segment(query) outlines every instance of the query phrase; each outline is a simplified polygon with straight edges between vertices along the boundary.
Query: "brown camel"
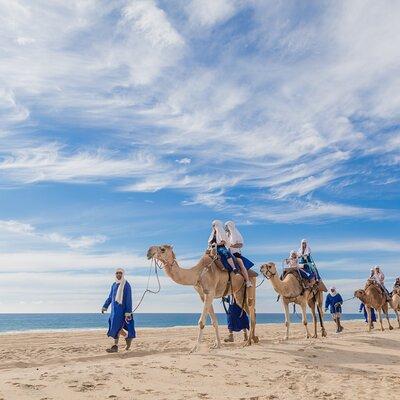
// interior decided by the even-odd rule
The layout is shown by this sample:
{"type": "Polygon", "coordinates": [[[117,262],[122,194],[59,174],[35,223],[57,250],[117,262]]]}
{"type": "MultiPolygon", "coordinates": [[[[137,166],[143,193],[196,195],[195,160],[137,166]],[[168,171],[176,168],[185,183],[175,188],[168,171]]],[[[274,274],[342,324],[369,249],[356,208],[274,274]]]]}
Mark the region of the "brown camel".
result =
{"type": "Polygon", "coordinates": [[[213,300],[228,295],[232,295],[239,306],[243,308],[250,318],[250,333],[245,344],[250,346],[252,342],[258,343],[258,338],[255,334],[255,327],[256,323],[255,312],[255,301],[256,273],[250,273],[250,279],[253,286],[250,288],[245,288],[243,276],[231,274],[231,283],[229,283],[229,276],[227,271],[223,270],[218,263],[216,254],[214,250],[207,251],[196,265],[189,269],[184,269],[179,266],[174,253],[172,246],[168,245],[150,247],[147,253],[147,258],[156,260],[161,263],[164,267],[166,274],[174,281],[179,284],[193,286],[198,293],[204,305],[198,324],[199,328],[197,342],[191,351],[192,352],[197,350],[201,342],[206,321],[207,315],[210,315],[211,320],[215,330],[216,338],[216,342],[213,348],[220,348],[221,342],[218,327],[218,322],[213,307],[213,300]]]}
{"type": "Polygon", "coordinates": [[[317,321],[315,307],[316,305],[318,310],[321,328],[321,335],[326,338],[327,334],[323,322],[323,294],[322,290],[318,288],[316,290],[308,289],[303,289],[302,285],[294,274],[290,273],[285,276],[283,280],[278,275],[275,264],[272,261],[261,266],[260,270],[266,278],[270,280],[275,290],[281,297],[285,313],[285,322],[286,330],[285,339],[288,340],[289,336],[290,317],[289,310],[289,304],[294,303],[300,305],[302,312],[302,321],[306,331],[306,337],[309,338],[311,336],[308,328],[307,316],[306,314],[307,304],[310,309],[312,314],[314,326],[314,333],[313,338],[317,338],[317,321]]]}
{"type": "Polygon", "coordinates": [[[390,323],[388,312],[388,303],[385,295],[382,291],[372,279],[368,279],[366,284],[364,290],[360,289],[354,292],[354,296],[361,300],[365,305],[367,313],[368,319],[368,332],[372,331],[371,330],[371,308],[374,308],[378,312],[381,331],[384,331],[382,320],[382,311],[384,312],[389,326],[389,330],[394,329],[390,323]]]}
{"type": "Polygon", "coordinates": [[[390,304],[394,311],[396,315],[399,328],[400,330],[400,287],[396,286],[393,289],[391,297],[392,299],[391,304],[390,304]]]}

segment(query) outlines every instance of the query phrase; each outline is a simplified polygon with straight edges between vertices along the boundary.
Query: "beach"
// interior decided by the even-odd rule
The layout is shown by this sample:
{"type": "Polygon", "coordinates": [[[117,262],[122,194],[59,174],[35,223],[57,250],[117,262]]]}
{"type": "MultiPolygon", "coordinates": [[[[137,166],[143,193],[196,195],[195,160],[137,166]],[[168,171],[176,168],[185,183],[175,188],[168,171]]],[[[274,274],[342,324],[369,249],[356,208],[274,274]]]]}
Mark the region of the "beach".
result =
{"type": "MultiPolygon", "coordinates": [[[[264,324],[257,327],[260,343],[249,347],[242,347],[242,334],[235,334],[236,343],[224,344],[221,349],[210,349],[214,339],[213,329],[207,325],[204,343],[198,353],[188,354],[196,339],[196,328],[191,327],[138,330],[138,336],[129,352],[122,349],[116,354],[108,354],[103,350],[112,343],[105,335],[105,331],[88,331],[4,334],[0,336],[0,399],[4,400],[121,399],[228,399],[249,400],[280,399],[350,399],[395,398],[400,395],[400,329],[366,332],[364,323],[360,321],[346,321],[344,333],[335,335],[333,323],[327,323],[328,338],[305,339],[301,324],[292,324],[291,340],[283,341],[284,326],[280,324],[264,324]]],[[[221,332],[225,335],[225,329],[221,326],[221,332]]]]}

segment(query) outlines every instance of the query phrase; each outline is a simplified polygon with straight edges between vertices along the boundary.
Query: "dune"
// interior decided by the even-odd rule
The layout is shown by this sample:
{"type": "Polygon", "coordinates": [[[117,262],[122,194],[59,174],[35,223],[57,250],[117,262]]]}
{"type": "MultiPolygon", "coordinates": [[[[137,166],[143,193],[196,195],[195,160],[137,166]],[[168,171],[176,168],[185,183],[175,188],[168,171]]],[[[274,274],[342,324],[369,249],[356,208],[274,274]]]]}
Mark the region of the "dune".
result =
{"type": "Polygon", "coordinates": [[[209,350],[214,338],[212,329],[207,326],[204,344],[198,353],[192,355],[188,354],[196,336],[196,328],[138,329],[138,336],[129,352],[122,350],[116,354],[108,354],[103,350],[111,344],[103,331],[8,334],[0,336],[0,399],[6,400],[121,399],[227,399],[250,400],[279,399],[348,399],[397,398],[400,394],[400,330],[367,333],[363,321],[345,321],[345,332],[336,336],[332,322],[327,324],[328,338],[305,339],[302,326],[293,323],[292,338],[286,342],[282,340],[284,329],[282,324],[258,325],[260,343],[243,349],[241,334],[236,335],[236,343],[223,345],[221,349],[209,350]]]}

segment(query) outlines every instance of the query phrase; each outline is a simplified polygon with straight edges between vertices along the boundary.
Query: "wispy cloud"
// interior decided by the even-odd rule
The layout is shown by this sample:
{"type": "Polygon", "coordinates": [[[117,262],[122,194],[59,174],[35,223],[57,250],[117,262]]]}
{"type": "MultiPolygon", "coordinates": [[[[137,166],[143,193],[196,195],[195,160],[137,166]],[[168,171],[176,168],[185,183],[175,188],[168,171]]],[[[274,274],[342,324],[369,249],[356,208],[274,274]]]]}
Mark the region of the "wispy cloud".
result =
{"type": "Polygon", "coordinates": [[[104,243],[107,239],[107,237],[103,235],[87,236],[69,237],[56,232],[51,232],[47,233],[38,231],[35,227],[30,224],[12,220],[0,220],[0,231],[7,232],[13,234],[32,237],[45,241],[55,243],[62,244],[70,248],[75,249],[88,248],[97,244],[104,243]]]}

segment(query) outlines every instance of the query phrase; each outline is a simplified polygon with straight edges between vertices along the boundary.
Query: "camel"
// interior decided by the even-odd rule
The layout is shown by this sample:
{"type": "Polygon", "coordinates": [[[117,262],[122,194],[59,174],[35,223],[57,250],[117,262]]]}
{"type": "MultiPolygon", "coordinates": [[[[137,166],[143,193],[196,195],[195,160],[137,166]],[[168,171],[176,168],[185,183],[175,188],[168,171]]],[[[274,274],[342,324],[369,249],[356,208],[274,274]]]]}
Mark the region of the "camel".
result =
{"type": "Polygon", "coordinates": [[[381,326],[381,331],[384,331],[382,320],[382,311],[384,312],[389,326],[389,330],[394,329],[390,323],[388,312],[388,303],[386,297],[381,290],[373,280],[368,279],[364,289],[359,289],[354,292],[354,297],[356,297],[365,304],[366,309],[368,318],[368,332],[372,331],[371,330],[371,307],[375,309],[378,313],[380,326],[381,326]]]}
{"type": "Polygon", "coordinates": [[[312,314],[314,326],[314,333],[313,338],[317,338],[317,320],[315,310],[315,306],[317,306],[321,328],[321,335],[326,338],[327,334],[323,322],[323,291],[318,287],[316,291],[308,288],[304,289],[299,281],[294,274],[290,273],[285,276],[283,280],[278,276],[276,266],[272,261],[261,266],[260,270],[265,277],[270,280],[275,290],[281,297],[285,315],[285,323],[286,329],[285,340],[289,339],[290,316],[289,313],[289,304],[294,303],[300,305],[302,313],[302,322],[306,330],[306,337],[309,338],[311,337],[308,327],[307,315],[306,314],[307,304],[310,309],[312,314]]]}
{"type": "Polygon", "coordinates": [[[391,304],[390,304],[394,311],[396,315],[399,328],[400,330],[400,287],[396,286],[393,289],[391,297],[392,299],[391,304]]]}
{"type": "Polygon", "coordinates": [[[217,318],[213,308],[213,300],[228,295],[233,295],[236,302],[250,316],[250,332],[244,345],[251,345],[252,341],[258,344],[258,338],[255,334],[256,317],[255,316],[255,301],[256,273],[251,270],[249,275],[253,286],[249,288],[245,288],[243,276],[239,275],[231,274],[231,283],[229,283],[229,277],[228,273],[219,263],[215,250],[210,250],[206,252],[195,266],[189,269],[182,269],[176,260],[172,245],[162,245],[160,246],[151,246],[147,253],[148,259],[152,259],[161,263],[164,267],[166,274],[174,281],[179,284],[193,286],[198,293],[203,303],[203,309],[198,324],[199,328],[197,341],[191,352],[197,351],[202,340],[204,327],[205,327],[207,315],[209,314],[215,331],[216,342],[212,348],[220,348],[221,344],[217,318]]]}

